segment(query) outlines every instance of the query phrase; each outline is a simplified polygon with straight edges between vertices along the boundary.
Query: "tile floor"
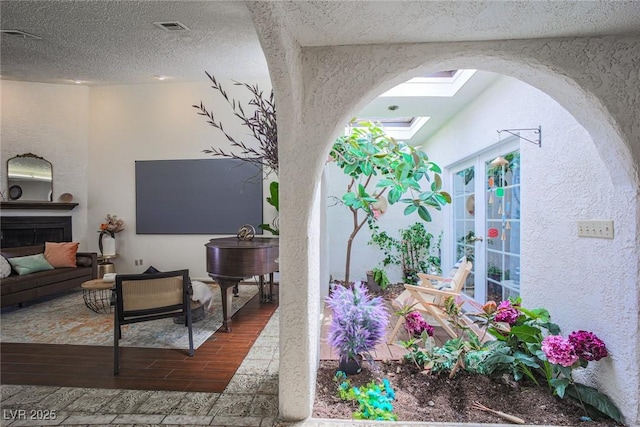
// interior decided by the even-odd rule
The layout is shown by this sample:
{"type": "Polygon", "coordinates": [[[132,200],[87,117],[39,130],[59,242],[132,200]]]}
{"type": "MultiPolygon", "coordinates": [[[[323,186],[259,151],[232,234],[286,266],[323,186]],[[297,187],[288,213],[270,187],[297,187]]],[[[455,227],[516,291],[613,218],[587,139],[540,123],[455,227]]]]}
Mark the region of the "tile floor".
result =
{"type": "Polygon", "coordinates": [[[0,425],[9,427],[57,425],[64,426],[106,425],[110,426],[169,425],[198,426],[202,425],[225,426],[275,426],[278,413],[278,375],[279,359],[278,336],[278,311],[276,311],[266,326],[223,393],[199,393],[59,387],[6,385],[0,386],[0,425]]]}
{"type": "MultiPolygon", "coordinates": [[[[0,426],[14,427],[25,426],[99,426],[112,427],[159,426],[174,425],[194,427],[199,426],[293,427],[370,426],[388,426],[389,422],[315,419],[293,422],[278,420],[278,384],[279,350],[278,344],[279,314],[277,309],[223,393],[150,391],[38,386],[0,385],[0,426]]],[[[394,427],[419,427],[452,426],[460,424],[400,422],[392,423],[394,427]]],[[[467,427],[481,426],[481,424],[466,424],[467,427]]],[[[508,425],[490,424],[495,427],[508,425]]]]}

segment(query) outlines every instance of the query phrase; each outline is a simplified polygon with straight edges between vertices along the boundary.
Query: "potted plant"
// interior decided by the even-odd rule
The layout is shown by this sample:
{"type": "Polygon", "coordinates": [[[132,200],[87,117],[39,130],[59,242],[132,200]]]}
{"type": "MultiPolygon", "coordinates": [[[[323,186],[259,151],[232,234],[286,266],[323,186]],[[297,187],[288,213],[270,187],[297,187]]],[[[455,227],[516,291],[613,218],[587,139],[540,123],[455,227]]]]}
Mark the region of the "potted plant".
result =
{"type": "Polygon", "coordinates": [[[376,267],[371,270],[367,272],[367,280],[366,284],[370,292],[380,292],[387,289],[390,282],[386,273],[382,268],[376,267]]]}
{"type": "Polygon", "coordinates": [[[340,363],[338,369],[349,375],[361,372],[361,363],[364,358],[372,359],[370,352],[384,338],[389,316],[384,301],[380,296],[372,297],[362,282],[356,282],[351,286],[336,286],[325,302],[332,311],[332,319],[328,335],[328,342],[338,353],[340,357],[340,363]]]}

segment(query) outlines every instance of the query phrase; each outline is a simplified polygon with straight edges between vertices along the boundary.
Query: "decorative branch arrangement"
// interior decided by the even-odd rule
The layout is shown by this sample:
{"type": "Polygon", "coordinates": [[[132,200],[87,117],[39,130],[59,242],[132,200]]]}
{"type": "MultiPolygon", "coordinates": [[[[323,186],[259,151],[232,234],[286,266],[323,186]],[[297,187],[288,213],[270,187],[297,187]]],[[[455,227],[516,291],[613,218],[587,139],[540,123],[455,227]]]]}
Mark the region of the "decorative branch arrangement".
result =
{"type": "Polygon", "coordinates": [[[202,102],[192,106],[198,110],[198,115],[205,116],[209,124],[223,133],[232,146],[240,150],[239,154],[212,147],[202,152],[215,156],[231,158],[240,160],[263,166],[267,176],[273,171],[277,176],[278,170],[278,158],[276,114],[273,90],[266,98],[256,85],[251,85],[234,81],[234,85],[243,86],[254,96],[247,104],[256,108],[252,116],[247,115],[239,101],[229,97],[219,82],[209,73],[205,72],[212,83],[211,87],[219,92],[231,107],[234,114],[250,131],[259,144],[259,148],[253,148],[241,141],[237,140],[225,130],[222,123],[215,118],[213,111],[206,108],[202,102]]]}

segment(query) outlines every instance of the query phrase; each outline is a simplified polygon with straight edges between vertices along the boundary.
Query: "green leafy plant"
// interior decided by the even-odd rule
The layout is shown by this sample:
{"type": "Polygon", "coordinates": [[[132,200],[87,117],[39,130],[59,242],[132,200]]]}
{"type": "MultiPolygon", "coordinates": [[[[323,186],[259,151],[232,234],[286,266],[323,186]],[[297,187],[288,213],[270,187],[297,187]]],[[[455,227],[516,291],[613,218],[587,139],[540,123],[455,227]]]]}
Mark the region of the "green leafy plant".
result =
{"type": "Polygon", "coordinates": [[[363,419],[385,421],[396,421],[397,417],[393,412],[392,402],[395,398],[395,393],[391,386],[389,380],[385,378],[379,382],[373,380],[367,384],[361,387],[356,387],[352,386],[345,373],[339,370],[335,375],[334,380],[338,385],[338,394],[342,400],[353,401],[358,402],[359,408],[352,416],[356,419],[363,419]]]}
{"type": "Polygon", "coordinates": [[[441,233],[434,245],[434,236],[427,231],[423,223],[418,222],[404,229],[399,230],[399,238],[392,237],[386,231],[382,231],[375,221],[369,220],[369,226],[371,233],[371,239],[367,244],[379,246],[385,256],[381,263],[385,266],[392,264],[400,266],[403,272],[403,278],[405,282],[414,284],[418,282],[417,272],[441,272],[441,262],[439,254],[442,235],[441,233]]]}
{"type": "Polygon", "coordinates": [[[384,196],[390,205],[400,202],[407,205],[404,210],[405,215],[416,213],[425,221],[431,221],[430,208],[439,210],[445,205],[451,202],[451,196],[442,190],[441,168],[435,163],[429,160],[427,154],[388,136],[381,126],[368,122],[361,127],[353,127],[349,135],[337,138],[330,152],[330,156],[342,171],[351,178],[346,190],[341,199],[343,204],[348,207],[353,217],[353,229],[348,239],[345,266],[345,282],[349,282],[351,251],[354,238],[366,223],[368,218],[375,215],[373,205],[384,196]],[[427,190],[423,190],[420,182],[424,179],[431,183],[427,190]],[[359,213],[364,213],[364,218],[359,217],[359,213]],[[407,192],[410,197],[402,198],[407,192]]]}
{"type": "MultiPolygon", "coordinates": [[[[270,196],[265,200],[279,212],[279,184],[276,180],[270,183],[269,189],[270,191],[270,196]]],[[[277,216],[270,225],[265,223],[259,225],[260,228],[266,231],[268,231],[275,235],[279,235],[279,221],[277,216]]]]}
{"type": "Polygon", "coordinates": [[[552,365],[552,376],[549,383],[559,397],[564,398],[565,393],[577,400],[581,404],[586,416],[596,416],[603,414],[617,421],[622,423],[622,416],[619,410],[607,396],[600,393],[597,389],[575,382],[572,375],[574,369],[586,368],[589,362],[596,361],[608,356],[608,351],[604,343],[595,334],[585,331],[574,331],[566,339],[559,335],[548,335],[542,342],[542,358],[547,360],[552,365]]]}
{"type": "Polygon", "coordinates": [[[390,282],[385,270],[384,270],[380,268],[376,267],[372,269],[373,277],[373,278],[376,283],[382,290],[386,290],[390,282]]]}
{"type": "Polygon", "coordinates": [[[550,391],[562,398],[568,395],[579,402],[588,416],[605,415],[621,423],[621,415],[618,409],[608,397],[600,393],[597,389],[575,382],[572,376],[573,369],[585,368],[590,361],[596,361],[608,356],[605,344],[591,332],[577,331],[570,334],[568,339],[561,337],[559,326],[551,322],[549,311],[543,308],[526,309],[521,306],[521,297],[504,301],[498,305],[494,302],[485,303],[481,312],[474,315],[497,340],[488,343],[486,356],[482,363],[487,374],[494,375],[510,374],[517,382],[526,377],[539,386],[541,379],[545,381],[550,391]]]}

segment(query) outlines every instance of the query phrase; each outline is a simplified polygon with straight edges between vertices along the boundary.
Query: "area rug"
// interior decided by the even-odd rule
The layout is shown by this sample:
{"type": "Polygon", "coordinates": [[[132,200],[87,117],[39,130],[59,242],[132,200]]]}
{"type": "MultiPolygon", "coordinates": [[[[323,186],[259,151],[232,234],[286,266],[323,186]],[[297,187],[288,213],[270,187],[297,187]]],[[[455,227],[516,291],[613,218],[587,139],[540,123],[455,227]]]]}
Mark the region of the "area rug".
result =
{"type": "MultiPolygon", "coordinates": [[[[3,309],[0,315],[0,342],[31,343],[113,346],[113,314],[98,314],[88,309],[84,304],[82,292],[79,288],[57,297],[43,299],[27,304],[22,308],[14,306],[3,309]]],[[[174,348],[181,349],[188,348],[188,329],[181,324],[176,324],[170,318],[122,326],[121,346],[128,347],[174,348]]],[[[221,327],[223,318],[222,314],[221,295],[218,285],[208,284],[214,296],[210,310],[205,310],[205,318],[193,324],[194,347],[198,348],[221,327]]],[[[232,313],[236,312],[257,294],[258,286],[249,284],[239,285],[239,296],[232,298],[232,313]]]]}

